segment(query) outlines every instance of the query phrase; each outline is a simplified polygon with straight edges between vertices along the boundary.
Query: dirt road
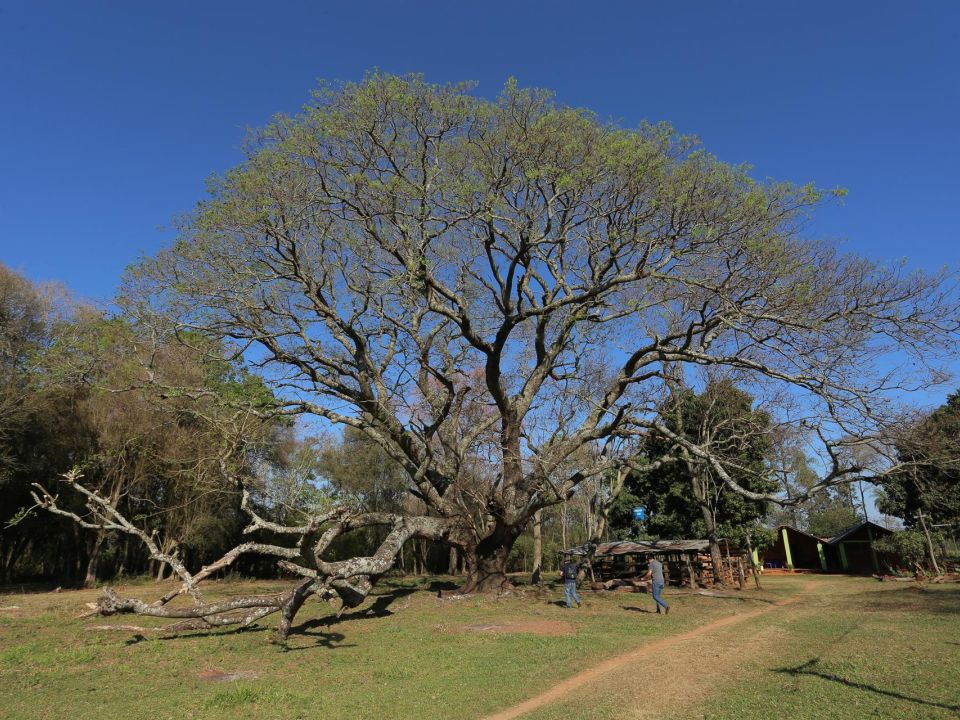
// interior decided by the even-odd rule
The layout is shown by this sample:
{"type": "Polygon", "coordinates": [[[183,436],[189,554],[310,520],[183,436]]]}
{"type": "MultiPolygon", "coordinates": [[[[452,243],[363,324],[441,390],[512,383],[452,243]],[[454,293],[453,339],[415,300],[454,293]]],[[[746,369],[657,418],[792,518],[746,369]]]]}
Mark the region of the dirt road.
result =
{"type": "Polygon", "coordinates": [[[764,607],[724,617],[680,634],[663,638],[595,665],[557,684],[545,691],[519,704],[488,716],[482,720],[512,720],[555,702],[560,702],[577,691],[595,684],[609,683],[618,687],[633,687],[635,691],[626,694],[635,697],[636,702],[628,704],[622,717],[639,718],[658,716],[666,705],[673,707],[684,702],[684,697],[696,695],[698,686],[709,686],[712,680],[711,673],[724,673],[730,662],[742,656],[743,647],[749,645],[751,658],[776,644],[776,633],[767,628],[757,633],[744,633],[724,642],[710,645],[713,649],[709,664],[703,663],[703,636],[722,633],[726,629],[743,624],[802,600],[817,583],[807,582],[797,594],[764,607]],[[670,682],[671,678],[684,677],[684,683],[670,682]],[[696,676],[691,678],[690,668],[697,668],[696,676]]]}

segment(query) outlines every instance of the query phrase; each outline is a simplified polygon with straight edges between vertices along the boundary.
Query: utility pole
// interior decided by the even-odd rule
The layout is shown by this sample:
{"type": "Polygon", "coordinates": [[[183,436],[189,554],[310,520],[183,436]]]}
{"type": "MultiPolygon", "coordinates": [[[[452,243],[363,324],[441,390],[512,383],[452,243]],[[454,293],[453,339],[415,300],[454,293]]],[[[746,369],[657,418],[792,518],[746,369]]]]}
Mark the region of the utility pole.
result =
{"type": "Polygon", "coordinates": [[[917,516],[920,521],[923,530],[926,537],[930,558],[935,574],[939,575],[940,571],[935,556],[934,548],[930,534],[925,522],[924,515],[922,511],[919,511],[917,516]]]}

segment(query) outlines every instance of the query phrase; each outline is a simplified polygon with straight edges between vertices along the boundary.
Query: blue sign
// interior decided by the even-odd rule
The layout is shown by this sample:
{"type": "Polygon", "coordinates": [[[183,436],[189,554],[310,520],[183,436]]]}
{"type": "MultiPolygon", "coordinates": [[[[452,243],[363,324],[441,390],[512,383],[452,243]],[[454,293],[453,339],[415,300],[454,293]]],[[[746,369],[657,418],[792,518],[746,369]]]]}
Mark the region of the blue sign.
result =
{"type": "Polygon", "coordinates": [[[636,521],[644,521],[646,518],[646,507],[635,507],[632,511],[633,519],[636,521]]]}

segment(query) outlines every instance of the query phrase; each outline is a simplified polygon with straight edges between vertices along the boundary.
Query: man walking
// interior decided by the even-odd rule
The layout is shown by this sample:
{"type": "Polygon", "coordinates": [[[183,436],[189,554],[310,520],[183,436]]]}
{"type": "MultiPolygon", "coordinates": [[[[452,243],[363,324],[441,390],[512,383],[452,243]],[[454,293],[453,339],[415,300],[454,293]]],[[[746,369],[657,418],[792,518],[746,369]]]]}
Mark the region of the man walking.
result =
{"type": "Polygon", "coordinates": [[[652,579],[652,594],[656,604],[656,610],[659,615],[663,607],[663,614],[668,614],[670,609],[668,604],[664,601],[661,594],[665,584],[662,563],[651,555],[648,565],[647,573],[643,576],[643,580],[652,579]]]}
{"type": "Polygon", "coordinates": [[[576,586],[578,570],[578,566],[573,560],[568,558],[562,564],[560,570],[560,575],[564,581],[565,599],[567,608],[571,608],[574,601],[579,609],[581,603],[576,586]]]}

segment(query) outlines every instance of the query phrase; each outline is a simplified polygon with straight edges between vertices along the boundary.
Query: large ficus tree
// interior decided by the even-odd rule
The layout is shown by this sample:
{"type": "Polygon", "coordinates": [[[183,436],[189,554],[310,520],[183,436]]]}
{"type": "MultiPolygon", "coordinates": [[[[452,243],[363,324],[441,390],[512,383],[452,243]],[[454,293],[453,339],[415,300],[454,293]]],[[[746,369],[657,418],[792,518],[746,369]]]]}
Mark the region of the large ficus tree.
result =
{"type": "MultiPolygon", "coordinates": [[[[210,183],[210,195],[185,222],[178,242],[132,270],[125,289],[128,311],[169,331],[222,338],[273,386],[285,411],[362,431],[404,469],[410,491],[427,509],[422,515],[357,514],[328,532],[383,523],[393,528],[375,558],[359,558],[348,568],[323,561],[321,541],[303,574],[319,583],[330,573],[350,574],[358,588],[385,570],[405,538],[424,537],[455,545],[466,557],[466,590],[500,588],[510,547],[537,510],[572,495],[581,481],[630,464],[662,463],[630,454],[640,437],[658,432],[691,455],[711,463],[710,452],[656,419],[668,379],[687,366],[716,366],[738,372],[738,382],[754,396],[782,392],[805,409],[784,420],[815,422],[826,460],[823,485],[862,473],[864,464],[845,448],[877,438],[886,419],[885,393],[903,379],[888,367],[873,373],[874,361],[892,348],[924,360],[953,343],[956,324],[949,291],[940,279],[888,269],[801,237],[805,213],[823,199],[816,187],[753,181],[745,168],[722,163],[663,124],[626,129],[554,102],[549,94],[508,83],[496,101],[476,97],[466,85],[431,86],[420,78],[372,74],[362,82],[322,88],[298,116],[278,118],[251,136],[245,162],[210,183]]],[[[719,464],[717,480],[748,494],[719,464]]]]}

